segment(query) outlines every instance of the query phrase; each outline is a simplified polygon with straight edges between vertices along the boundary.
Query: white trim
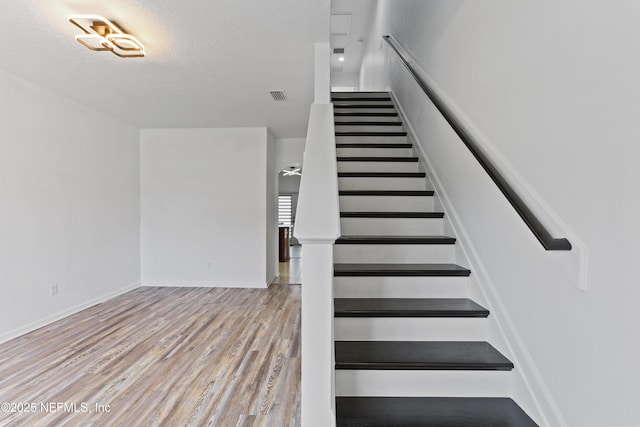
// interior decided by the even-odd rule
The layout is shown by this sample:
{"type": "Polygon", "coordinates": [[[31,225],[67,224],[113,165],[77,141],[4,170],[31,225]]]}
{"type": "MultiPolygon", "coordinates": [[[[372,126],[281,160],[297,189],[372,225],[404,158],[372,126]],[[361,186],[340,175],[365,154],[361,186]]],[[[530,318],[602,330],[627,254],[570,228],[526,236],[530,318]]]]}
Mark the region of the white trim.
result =
{"type": "Polygon", "coordinates": [[[279,276],[279,272],[278,272],[275,274],[268,280],[267,281],[266,287],[269,288],[273,283],[279,276]]]}
{"type": "Polygon", "coordinates": [[[416,134],[396,96],[390,91],[391,95],[408,134],[432,181],[439,199],[457,238],[457,242],[460,246],[469,264],[481,292],[491,313],[488,322],[494,322],[508,350],[511,359],[515,366],[513,371],[514,379],[518,377],[524,385],[534,406],[542,426],[568,427],[555,400],[551,394],[517,330],[495,288],[486,269],[457,213],[423,147],[418,141],[416,134]]]}
{"type": "MultiPolygon", "coordinates": [[[[269,285],[270,282],[237,282],[227,281],[219,282],[197,281],[181,281],[177,282],[147,282],[140,285],[143,287],[174,287],[179,288],[183,287],[224,288],[262,288],[266,289],[269,285]]],[[[275,279],[271,279],[272,282],[275,279]]]]}
{"type": "Polygon", "coordinates": [[[100,296],[81,303],[47,317],[35,321],[21,327],[0,335],[0,344],[10,340],[45,326],[81,311],[95,305],[106,301],[110,299],[140,287],[140,282],[135,282],[117,290],[100,296]]]}

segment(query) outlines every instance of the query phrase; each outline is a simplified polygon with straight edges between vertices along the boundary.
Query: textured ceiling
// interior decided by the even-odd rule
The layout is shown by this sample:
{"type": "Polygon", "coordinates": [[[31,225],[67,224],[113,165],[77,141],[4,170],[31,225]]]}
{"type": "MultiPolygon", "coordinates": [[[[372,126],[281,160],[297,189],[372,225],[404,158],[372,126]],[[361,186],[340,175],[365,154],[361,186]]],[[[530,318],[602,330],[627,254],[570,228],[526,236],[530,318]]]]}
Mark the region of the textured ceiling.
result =
{"type": "Polygon", "coordinates": [[[329,0],[194,0],[186,1],[164,0],[9,0],[0,5],[0,68],[140,127],[225,127],[268,126],[279,137],[299,137],[305,135],[310,105],[313,101],[313,42],[329,40],[329,0]],[[145,45],[147,58],[122,59],[108,52],[91,52],[73,39],[78,29],[67,21],[67,14],[100,14],[116,22],[145,45]],[[286,102],[273,102],[268,90],[284,90],[289,98],[286,102]]]}

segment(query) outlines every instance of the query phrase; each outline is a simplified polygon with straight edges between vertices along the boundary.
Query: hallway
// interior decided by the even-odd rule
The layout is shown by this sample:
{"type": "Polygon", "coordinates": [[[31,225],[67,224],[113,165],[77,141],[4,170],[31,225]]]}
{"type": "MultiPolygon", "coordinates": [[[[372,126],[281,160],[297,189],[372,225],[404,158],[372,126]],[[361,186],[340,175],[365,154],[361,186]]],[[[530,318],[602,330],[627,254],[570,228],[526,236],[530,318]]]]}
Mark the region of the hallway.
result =
{"type": "Polygon", "coordinates": [[[272,284],[277,285],[300,285],[302,277],[302,245],[290,245],[290,259],[286,262],[279,262],[279,277],[275,279],[272,284]]]}

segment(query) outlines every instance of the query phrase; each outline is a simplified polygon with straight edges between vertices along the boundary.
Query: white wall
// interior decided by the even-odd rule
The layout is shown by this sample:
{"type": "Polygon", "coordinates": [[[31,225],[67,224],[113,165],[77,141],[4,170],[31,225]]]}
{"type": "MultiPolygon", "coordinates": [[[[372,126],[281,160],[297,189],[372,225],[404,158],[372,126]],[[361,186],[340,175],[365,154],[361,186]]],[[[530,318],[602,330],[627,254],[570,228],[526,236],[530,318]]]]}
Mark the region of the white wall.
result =
{"type": "Polygon", "coordinates": [[[284,176],[281,172],[279,175],[279,190],[280,194],[295,194],[299,193],[299,191],[301,180],[301,176],[299,175],[284,176]]]}
{"type": "Polygon", "coordinates": [[[331,87],[352,87],[357,88],[358,84],[359,74],[357,73],[335,72],[331,72],[331,87]]]}
{"type": "Polygon", "coordinates": [[[615,1],[515,2],[506,0],[464,1],[460,0],[402,1],[379,0],[360,79],[361,90],[391,89],[398,98],[452,206],[449,216],[460,221],[457,227],[477,278],[493,313],[492,337],[510,352],[520,371],[513,395],[537,416],[539,423],[554,427],[640,426],[640,364],[639,313],[636,306],[640,296],[640,281],[633,267],[640,257],[640,167],[640,129],[635,123],[640,112],[640,56],[636,45],[640,35],[640,2],[628,0],[615,1]],[[412,55],[477,130],[487,149],[496,151],[546,208],[587,255],[588,292],[580,292],[575,254],[546,253],[405,72],[381,50],[380,35],[392,34],[412,55]],[[538,403],[528,397],[528,386],[538,403]]]}
{"type": "Polygon", "coordinates": [[[139,277],[139,150],[137,129],[0,70],[0,286],[2,293],[0,300],[0,342],[31,330],[138,285],[139,277]],[[58,284],[59,294],[51,297],[50,289],[53,284],[58,284]]]}
{"type": "Polygon", "coordinates": [[[302,164],[306,138],[282,138],[276,140],[276,171],[281,171],[286,167],[291,165],[302,164]]]}
{"type": "Polygon", "coordinates": [[[275,268],[276,251],[267,251],[267,245],[272,245],[268,238],[267,220],[273,223],[272,231],[276,231],[275,216],[267,216],[267,194],[272,192],[275,199],[275,169],[270,180],[266,178],[273,144],[266,128],[221,128],[217,129],[145,129],[141,131],[142,285],[250,287],[265,287],[272,272],[271,267],[275,268]]]}

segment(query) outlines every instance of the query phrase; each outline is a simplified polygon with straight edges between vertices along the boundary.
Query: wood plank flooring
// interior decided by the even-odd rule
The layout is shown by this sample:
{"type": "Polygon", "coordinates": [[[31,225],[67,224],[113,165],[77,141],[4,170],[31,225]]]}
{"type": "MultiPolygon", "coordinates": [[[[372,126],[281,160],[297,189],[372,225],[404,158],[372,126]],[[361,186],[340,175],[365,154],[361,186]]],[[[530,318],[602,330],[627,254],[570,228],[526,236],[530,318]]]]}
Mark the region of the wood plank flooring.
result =
{"type": "Polygon", "coordinates": [[[10,409],[25,410],[20,404],[31,403],[36,404],[34,413],[0,411],[0,425],[5,426],[271,426],[299,426],[300,372],[300,286],[273,286],[269,289],[176,288],[140,288],[0,345],[0,401],[17,405],[10,409]]]}
{"type": "Polygon", "coordinates": [[[298,245],[290,246],[290,252],[291,256],[288,261],[279,263],[279,276],[272,284],[289,285],[300,285],[302,276],[302,260],[301,256],[302,248],[298,245]]]}

